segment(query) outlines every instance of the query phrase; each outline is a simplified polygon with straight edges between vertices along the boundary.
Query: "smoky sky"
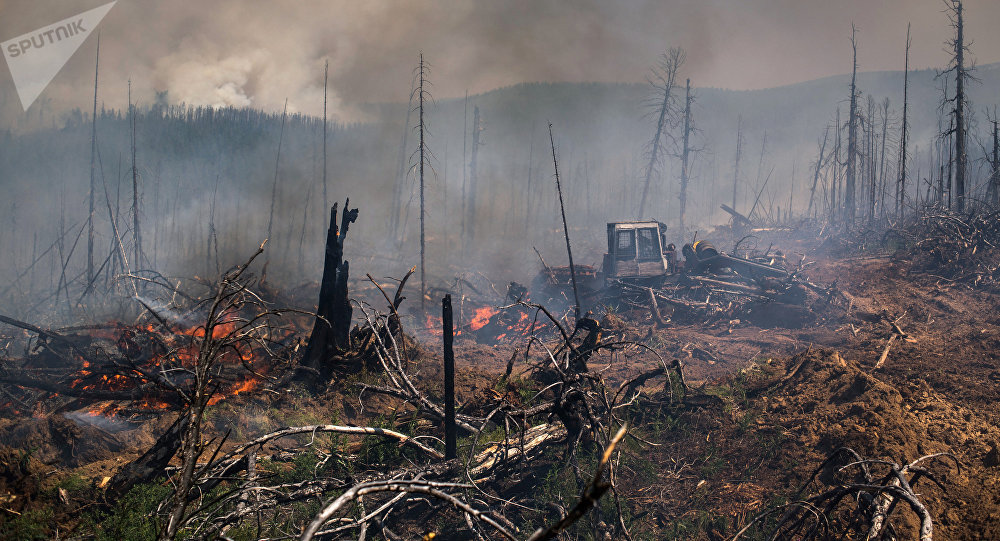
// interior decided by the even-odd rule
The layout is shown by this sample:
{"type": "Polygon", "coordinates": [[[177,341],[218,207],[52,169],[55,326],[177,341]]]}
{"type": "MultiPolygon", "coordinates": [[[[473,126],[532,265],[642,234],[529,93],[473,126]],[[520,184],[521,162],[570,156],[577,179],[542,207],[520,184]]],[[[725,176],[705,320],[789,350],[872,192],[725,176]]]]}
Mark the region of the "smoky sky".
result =
{"type": "MultiPolygon", "coordinates": [[[[322,110],[324,62],[329,61],[330,112],[340,120],[362,120],[359,104],[406,100],[419,51],[431,65],[432,93],[439,99],[479,93],[522,82],[574,81],[641,82],[659,55],[676,45],[688,51],[683,77],[691,77],[693,86],[738,89],[768,88],[848,72],[851,64],[850,34],[852,21],[858,27],[859,69],[866,71],[902,69],[907,22],[912,24],[911,68],[943,67],[949,59],[944,44],[951,34],[942,0],[563,0],[345,1],[293,0],[257,1],[218,0],[186,1],[120,0],[101,24],[101,102],[108,107],[124,107],[129,77],[137,103],[149,105],[162,90],[171,104],[252,106],[279,111],[287,97],[290,110],[319,115],[322,110]]],[[[0,42],[105,3],[105,0],[0,0],[0,42]]],[[[96,39],[91,36],[32,107],[58,112],[74,108],[89,109],[96,39]]],[[[993,29],[1000,20],[1000,1],[966,0],[966,34],[972,41],[972,57],[982,64],[1000,61],[1000,34],[993,29]]],[[[8,110],[18,102],[8,70],[0,74],[0,106],[8,110]]]]}

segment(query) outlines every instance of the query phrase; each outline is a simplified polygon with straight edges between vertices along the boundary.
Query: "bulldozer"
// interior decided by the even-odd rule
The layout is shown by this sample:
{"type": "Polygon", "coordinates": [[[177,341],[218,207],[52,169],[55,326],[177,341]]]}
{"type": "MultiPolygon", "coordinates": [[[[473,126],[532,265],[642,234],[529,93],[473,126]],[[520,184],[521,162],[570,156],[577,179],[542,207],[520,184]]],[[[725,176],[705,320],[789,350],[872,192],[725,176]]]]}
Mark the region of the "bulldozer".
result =
{"type": "Polygon", "coordinates": [[[679,264],[676,246],[668,241],[666,224],[653,220],[641,221],[607,222],[608,250],[604,256],[603,269],[605,284],[617,281],[653,286],[661,284],[678,273],[693,274],[728,269],[746,277],[755,279],[774,278],[781,279],[788,276],[788,272],[779,265],[767,264],[722,253],[706,240],[699,240],[685,245],[680,249],[684,259],[683,264],[679,264]]]}

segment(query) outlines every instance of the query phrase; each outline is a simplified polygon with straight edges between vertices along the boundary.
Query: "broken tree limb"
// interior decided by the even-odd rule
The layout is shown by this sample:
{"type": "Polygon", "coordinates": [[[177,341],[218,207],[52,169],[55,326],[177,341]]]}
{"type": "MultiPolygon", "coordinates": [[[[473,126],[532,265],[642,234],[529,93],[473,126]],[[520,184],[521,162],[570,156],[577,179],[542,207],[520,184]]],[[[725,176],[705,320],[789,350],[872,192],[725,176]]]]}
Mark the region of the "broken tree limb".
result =
{"type": "Polygon", "coordinates": [[[609,482],[603,481],[603,474],[617,445],[627,432],[627,425],[621,427],[606,448],[598,465],[593,479],[583,492],[578,502],[569,513],[560,520],[547,528],[537,530],[526,541],[545,541],[554,539],[592,508],[606,491],[613,485],[609,482]]]}
{"type": "Polygon", "coordinates": [[[105,497],[108,501],[113,502],[124,496],[135,485],[149,482],[162,473],[180,447],[182,440],[182,436],[188,425],[189,417],[185,415],[180,415],[163,435],[159,437],[153,446],[138,458],[127,464],[113,476],[105,493],[105,497]]]}

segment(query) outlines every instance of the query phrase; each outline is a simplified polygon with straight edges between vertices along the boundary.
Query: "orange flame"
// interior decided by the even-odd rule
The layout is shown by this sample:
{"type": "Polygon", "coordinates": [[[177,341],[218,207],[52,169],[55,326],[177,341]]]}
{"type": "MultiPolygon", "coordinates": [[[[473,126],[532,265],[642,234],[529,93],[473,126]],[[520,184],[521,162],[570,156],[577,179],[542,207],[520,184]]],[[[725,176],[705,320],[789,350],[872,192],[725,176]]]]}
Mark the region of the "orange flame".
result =
{"type": "Polygon", "coordinates": [[[484,306],[475,310],[473,318],[470,323],[470,327],[474,332],[479,330],[489,323],[490,319],[500,311],[488,306],[484,306]]]}

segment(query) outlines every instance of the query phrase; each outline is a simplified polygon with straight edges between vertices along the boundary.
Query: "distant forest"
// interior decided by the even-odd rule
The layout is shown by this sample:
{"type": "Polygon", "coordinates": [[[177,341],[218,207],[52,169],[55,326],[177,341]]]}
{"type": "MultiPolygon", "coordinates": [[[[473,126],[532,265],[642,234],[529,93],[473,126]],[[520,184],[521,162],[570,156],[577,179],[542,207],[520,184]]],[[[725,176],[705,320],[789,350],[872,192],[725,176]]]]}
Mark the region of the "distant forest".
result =
{"type": "MultiPolygon", "coordinates": [[[[418,259],[416,184],[410,168],[417,143],[407,103],[367,104],[365,121],[346,125],[330,118],[327,136],[327,184],[323,184],[323,119],[251,109],[217,109],[167,105],[170,96],[161,95],[154,105],[135,110],[135,139],[144,266],[167,274],[212,275],[247,256],[265,237],[272,205],[274,209],[269,273],[291,283],[318,279],[330,205],[349,197],[361,213],[346,254],[372,274],[399,276],[418,259]]],[[[546,123],[552,122],[566,199],[568,220],[578,263],[599,264],[606,220],[656,218],[677,231],[679,131],[676,123],[670,125],[663,164],[651,185],[646,216],[637,216],[649,142],[656,124],[657,93],[646,84],[521,84],[466,98],[438,99],[427,110],[428,141],[433,169],[427,181],[428,273],[443,280],[465,271],[528,280],[538,267],[533,245],[553,264],[565,264],[546,123]]],[[[734,204],[738,211],[760,213],[790,221],[825,207],[837,170],[828,156],[819,174],[814,170],[826,130],[830,154],[838,131],[845,142],[849,74],[768,90],[740,91],[693,87],[692,148],[685,237],[729,220],[719,204],[734,204]],[[738,126],[742,145],[739,169],[735,165],[738,126]],[[834,129],[839,108],[841,129],[834,129]]],[[[0,268],[5,281],[29,273],[37,286],[50,287],[61,279],[61,260],[76,274],[85,265],[92,126],[89,113],[77,110],[57,118],[31,111],[0,135],[0,180],[4,194],[0,248],[6,256],[0,268]]],[[[129,112],[99,109],[96,126],[98,155],[95,225],[100,265],[117,250],[112,217],[127,250],[132,242],[132,186],[129,112]]],[[[908,202],[930,198],[947,148],[939,135],[948,125],[940,106],[946,80],[929,70],[909,73],[908,202]]],[[[898,170],[903,72],[859,73],[858,82],[864,141],[880,156],[869,156],[875,178],[893,178],[898,170]]],[[[977,67],[969,93],[969,194],[982,199],[991,170],[992,123],[1000,82],[1000,64],[977,67]]]]}

